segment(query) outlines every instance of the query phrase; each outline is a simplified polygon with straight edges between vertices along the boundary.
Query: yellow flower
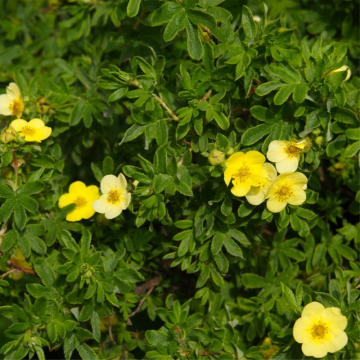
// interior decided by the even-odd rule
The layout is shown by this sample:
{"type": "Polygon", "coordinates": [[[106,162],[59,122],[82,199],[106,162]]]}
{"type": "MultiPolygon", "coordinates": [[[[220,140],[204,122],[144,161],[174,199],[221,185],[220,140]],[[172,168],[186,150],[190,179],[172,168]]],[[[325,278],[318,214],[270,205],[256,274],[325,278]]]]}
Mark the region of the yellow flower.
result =
{"type": "Polygon", "coordinates": [[[351,69],[349,68],[350,67],[345,65],[343,66],[338,69],[332,71],[327,74],[328,75],[338,72],[347,71],[347,75],[345,79],[342,81],[347,81],[351,76],[351,69]]]}
{"type": "Polygon", "coordinates": [[[68,221],[73,221],[71,222],[79,221],[82,219],[88,219],[96,213],[92,207],[93,202],[99,198],[99,188],[93,185],[87,187],[84,183],[80,181],[76,181],[70,185],[69,189],[69,193],[64,194],[60,197],[59,202],[59,207],[61,208],[66,206],[70,204],[76,204],[76,208],[71,212],[67,214],[66,219],[68,221]]]}
{"type": "Polygon", "coordinates": [[[269,360],[272,356],[273,355],[279,350],[279,347],[275,345],[272,344],[271,339],[267,337],[268,338],[265,338],[262,344],[263,345],[268,345],[269,347],[269,349],[260,351],[264,354],[264,359],[267,360],[269,360]]]}
{"type": "Polygon", "coordinates": [[[326,308],[321,304],[317,302],[312,302],[303,308],[302,316],[295,323],[293,330],[293,334],[295,341],[302,344],[302,351],[305,356],[312,356],[316,358],[324,358],[328,353],[334,353],[342,349],[347,344],[348,340],[347,334],[344,331],[347,326],[347,318],[343,316],[340,309],[336,307],[332,307],[326,308]]]}
{"type": "Polygon", "coordinates": [[[20,118],[24,110],[24,105],[21,93],[19,88],[17,84],[12,82],[6,89],[6,94],[0,95],[0,114],[7,116],[15,115],[20,118]]]}
{"type": "Polygon", "coordinates": [[[265,156],[257,151],[250,151],[246,153],[238,152],[230,156],[226,163],[226,169],[224,175],[225,184],[229,185],[231,179],[234,186],[230,191],[236,196],[246,196],[252,186],[257,187],[264,185],[267,181],[268,174],[265,168],[262,166],[265,161],[265,156]]]}
{"type": "Polygon", "coordinates": [[[288,203],[292,205],[301,205],[306,199],[306,195],[304,189],[306,189],[308,180],[304,174],[297,172],[293,173],[284,173],[279,175],[274,181],[266,197],[269,199],[267,203],[267,207],[270,212],[276,213],[281,212],[285,208],[288,203]]]}
{"type": "Polygon", "coordinates": [[[51,135],[52,131],[50,127],[45,126],[44,122],[40,119],[35,118],[28,122],[22,119],[13,120],[9,127],[15,129],[20,135],[25,137],[25,141],[30,142],[40,142],[46,139],[51,135]]]}
{"type": "Polygon", "coordinates": [[[306,140],[298,142],[296,140],[288,141],[283,141],[275,140],[270,143],[267,154],[267,159],[275,163],[276,163],[276,168],[279,173],[290,172],[295,172],[298,166],[300,155],[303,151],[307,144],[306,140]]]}
{"type": "Polygon", "coordinates": [[[131,200],[131,194],[127,192],[127,182],[123,174],[119,174],[119,176],[117,177],[113,175],[106,175],[101,181],[101,191],[103,195],[97,200],[93,204],[93,208],[96,212],[104,214],[107,219],[112,219],[120,215],[122,211],[126,209],[129,205],[131,200]]]}
{"type": "Polygon", "coordinates": [[[246,198],[250,204],[254,205],[258,205],[262,203],[264,201],[267,194],[273,182],[277,176],[277,172],[275,168],[272,164],[268,163],[264,163],[263,166],[267,172],[267,176],[265,181],[263,185],[261,186],[256,187],[252,186],[249,192],[247,193],[246,198]]]}
{"type": "MultiPolygon", "coordinates": [[[[14,263],[15,263],[20,266],[28,269],[32,269],[32,264],[31,262],[27,262],[26,259],[18,247],[15,250],[17,255],[16,256],[12,255],[11,256],[9,260],[14,263]]],[[[24,273],[22,272],[17,273],[19,274],[14,273],[10,274],[10,278],[14,279],[15,280],[20,280],[24,275],[24,273]]]]}

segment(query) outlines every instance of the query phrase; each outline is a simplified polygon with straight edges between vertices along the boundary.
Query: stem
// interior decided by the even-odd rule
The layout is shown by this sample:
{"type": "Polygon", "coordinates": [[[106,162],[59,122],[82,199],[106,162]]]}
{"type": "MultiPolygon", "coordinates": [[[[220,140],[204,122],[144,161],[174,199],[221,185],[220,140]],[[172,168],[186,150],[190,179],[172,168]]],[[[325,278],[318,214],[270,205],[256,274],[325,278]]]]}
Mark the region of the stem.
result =
{"type": "Polygon", "coordinates": [[[56,109],[64,108],[75,105],[77,103],[73,102],[75,103],[69,103],[61,105],[58,106],[53,109],[56,109]]]}
{"type": "Polygon", "coordinates": [[[180,121],[180,120],[172,111],[166,104],[158,95],[154,94],[152,94],[152,95],[159,104],[164,107],[164,108],[175,121],[180,121]]]}
{"type": "Polygon", "coordinates": [[[116,345],[117,345],[114,339],[112,332],[112,324],[115,313],[115,310],[114,310],[110,319],[109,326],[109,333],[111,341],[116,345]]]}
{"type": "Polygon", "coordinates": [[[211,88],[199,102],[203,102],[207,100],[210,96],[212,92],[212,90],[211,88]]]}
{"type": "Polygon", "coordinates": [[[19,168],[16,155],[16,151],[14,151],[13,154],[13,165],[12,165],[14,169],[15,173],[14,188],[14,190],[16,190],[18,185],[18,166],[19,168]]]}

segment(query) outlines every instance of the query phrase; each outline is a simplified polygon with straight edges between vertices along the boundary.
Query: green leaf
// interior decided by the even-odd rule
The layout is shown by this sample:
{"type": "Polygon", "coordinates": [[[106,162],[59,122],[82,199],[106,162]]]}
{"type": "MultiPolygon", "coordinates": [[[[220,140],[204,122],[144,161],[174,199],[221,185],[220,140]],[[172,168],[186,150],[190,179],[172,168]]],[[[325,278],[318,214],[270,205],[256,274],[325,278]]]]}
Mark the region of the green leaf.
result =
{"type": "Polygon", "coordinates": [[[327,249],[325,244],[317,244],[314,252],[312,261],[312,265],[314,268],[318,268],[323,260],[324,257],[326,253],[327,249]]]}
{"type": "Polygon", "coordinates": [[[141,126],[137,124],[135,124],[132,126],[126,131],[124,136],[122,140],[119,144],[119,145],[123,145],[122,144],[133,140],[141,135],[145,130],[146,126],[141,126]]]}
{"type": "Polygon", "coordinates": [[[326,152],[329,157],[334,157],[340,153],[340,152],[344,147],[346,143],[346,135],[344,134],[340,134],[335,140],[328,144],[327,149],[326,147],[326,152]]]}
{"type": "Polygon", "coordinates": [[[250,110],[251,114],[257,119],[263,121],[268,124],[272,124],[276,123],[280,120],[278,116],[275,114],[269,109],[262,106],[256,105],[257,106],[253,106],[250,110]]]}
{"type": "Polygon", "coordinates": [[[202,58],[203,54],[203,47],[200,41],[197,26],[193,24],[187,19],[186,21],[187,41],[187,45],[190,57],[194,59],[195,60],[199,60],[202,58]]]}
{"type": "Polygon", "coordinates": [[[287,84],[289,85],[285,85],[282,87],[280,89],[277,93],[274,98],[274,104],[277,105],[281,105],[287,101],[287,100],[296,87],[296,85],[294,84],[287,84]]]}
{"type": "Polygon", "coordinates": [[[298,103],[300,103],[304,102],[307,94],[308,89],[307,85],[299,84],[295,86],[295,89],[293,95],[293,100],[298,103]]]}
{"type": "Polygon", "coordinates": [[[287,304],[290,308],[290,309],[294,311],[298,314],[300,314],[302,310],[297,301],[294,294],[290,288],[281,282],[283,298],[287,304]]]}
{"type": "Polygon", "coordinates": [[[187,23],[187,19],[185,11],[180,11],[176,13],[175,14],[168,23],[164,31],[163,35],[164,41],[168,42],[174,39],[178,32],[184,29],[185,29],[187,23]]]}
{"type": "Polygon", "coordinates": [[[227,236],[222,233],[218,232],[217,231],[215,235],[213,238],[211,245],[211,251],[214,256],[220,252],[223,245],[226,237],[227,236]]]}
{"type": "Polygon", "coordinates": [[[134,17],[138,14],[141,2],[141,0],[129,0],[129,2],[127,8],[127,13],[128,17],[134,17]]]}
{"type": "Polygon", "coordinates": [[[270,92],[286,85],[286,84],[283,83],[278,81],[272,81],[259,85],[256,89],[256,94],[260,96],[263,96],[269,94],[270,92]]]}
{"type": "Polygon", "coordinates": [[[16,241],[17,237],[17,235],[15,231],[13,230],[8,230],[3,237],[1,244],[0,249],[2,252],[8,252],[14,245],[16,241]]]}
{"type": "Polygon", "coordinates": [[[247,40],[248,38],[251,42],[254,40],[256,33],[256,27],[252,12],[251,11],[248,7],[244,5],[242,9],[242,24],[247,40]]]}
{"type": "Polygon", "coordinates": [[[84,343],[78,343],[76,346],[77,351],[78,349],[79,354],[83,360],[95,360],[99,358],[97,356],[93,349],[86,344],[84,343]]]}
{"type": "Polygon", "coordinates": [[[213,114],[214,118],[218,125],[222,130],[227,130],[230,125],[228,118],[221,112],[219,112],[213,111],[213,114]]]}
{"type": "Polygon", "coordinates": [[[45,286],[50,286],[50,287],[54,284],[55,280],[55,276],[53,270],[45,260],[46,259],[39,258],[35,261],[34,266],[37,273],[40,277],[45,286]]]}
{"type": "Polygon", "coordinates": [[[122,87],[116,90],[109,96],[108,101],[110,102],[114,102],[122,98],[126,95],[128,91],[128,87],[122,87]]]}
{"type": "Polygon", "coordinates": [[[234,256],[238,257],[243,258],[243,254],[239,246],[230,238],[226,236],[224,239],[224,245],[228,253],[229,253],[234,256]]]}
{"type": "Polygon", "coordinates": [[[79,100],[75,105],[70,114],[69,121],[70,126],[74,126],[78,125],[80,121],[83,116],[85,104],[85,101],[83,100],[79,100]]]}
{"type": "Polygon", "coordinates": [[[242,134],[241,142],[244,146],[248,146],[253,144],[255,143],[266,135],[270,133],[273,126],[273,125],[264,124],[260,124],[245,131],[243,135],[242,134]]]}
{"type": "Polygon", "coordinates": [[[156,141],[158,145],[159,146],[166,145],[168,140],[168,127],[166,121],[162,120],[157,123],[156,141]]]}
{"type": "Polygon", "coordinates": [[[340,107],[333,107],[331,110],[331,114],[332,118],[342,123],[348,124],[351,125],[359,125],[359,120],[356,114],[352,111],[348,109],[340,107]]]}
{"type": "Polygon", "coordinates": [[[101,320],[99,314],[95,311],[94,311],[91,317],[91,323],[93,331],[92,331],[94,338],[97,342],[100,342],[101,336],[100,328],[101,326],[101,320]]]}
{"type": "Polygon", "coordinates": [[[262,288],[266,286],[266,282],[265,282],[264,278],[258,275],[249,273],[243,274],[242,281],[245,287],[252,288],[262,288]]]}
{"type": "Polygon", "coordinates": [[[16,192],[18,193],[16,194],[31,195],[36,194],[40,192],[44,189],[44,185],[42,182],[38,181],[34,181],[32,182],[28,182],[24,185],[18,188],[16,192]]]}
{"type": "Polygon", "coordinates": [[[360,140],[360,132],[358,128],[354,128],[356,129],[347,129],[345,133],[346,133],[347,138],[353,140],[360,140]]]}
{"type": "MultiPolygon", "coordinates": [[[[352,157],[356,155],[359,152],[360,148],[360,141],[356,141],[355,143],[351,144],[345,149],[344,156],[347,157],[352,157]]],[[[360,130],[359,131],[360,133],[360,130]]]]}

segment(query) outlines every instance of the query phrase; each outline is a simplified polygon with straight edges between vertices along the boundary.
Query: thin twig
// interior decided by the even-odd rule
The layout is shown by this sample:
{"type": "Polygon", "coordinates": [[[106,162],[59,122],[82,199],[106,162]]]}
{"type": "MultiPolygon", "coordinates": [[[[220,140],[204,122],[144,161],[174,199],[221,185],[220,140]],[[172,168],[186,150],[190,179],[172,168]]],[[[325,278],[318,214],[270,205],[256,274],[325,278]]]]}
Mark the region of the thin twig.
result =
{"type": "Polygon", "coordinates": [[[3,279],[8,275],[12,273],[19,273],[19,271],[15,269],[12,269],[8,271],[1,275],[1,279],[3,279]]]}
{"type": "MultiPolygon", "coordinates": [[[[137,288],[138,291],[142,291],[141,294],[143,291],[143,290],[149,287],[149,289],[144,297],[142,298],[137,307],[132,313],[128,315],[127,325],[132,325],[130,318],[140,311],[142,305],[150,294],[151,294],[154,289],[159,283],[159,278],[157,277],[155,277],[148,282],[142,285],[142,288],[138,287],[137,288]]],[[[138,295],[139,293],[137,294],[135,289],[135,294],[138,295]]]]}
{"type": "Polygon", "coordinates": [[[211,88],[199,102],[203,102],[207,100],[210,96],[212,92],[212,90],[211,88]]]}
{"type": "Polygon", "coordinates": [[[164,107],[164,108],[173,119],[177,121],[181,121],[180,120],[172,111],[162,99],[157,95],[153,93],[152,95],[159,104],[164,107]]]}
{"type": "Polygon", "coordinates": [[[140,24],[140,19],[142,19],[145,15],[147,12],[146,8],[145,10],[144,8],[139,18],[133,28],[133,30],[137,31],[140,24]]]}
{"type": "Polygon", "coordinates": [[[109,333],[111,341],[116,345],[117,345],[114,339],[112,332],[112,325],[113,319],[115,315],[115,310],[114,310],[110,319],[109,326],[109,333]]]}
{"type": "Polygon", "coordinates": [[[16,263],[9,260],[7,262],[7,266],[20,272],[23,272],[31,275],[38,276],[38,275],[34,270],[26,268],[21,266],[16,263]]]}
{"type": "Polygon", "coordinates": [[[183,139],[182,139],[179,141],[183,143],[191,146],[192,145],[191,142],[189,142],[183,139]]]}

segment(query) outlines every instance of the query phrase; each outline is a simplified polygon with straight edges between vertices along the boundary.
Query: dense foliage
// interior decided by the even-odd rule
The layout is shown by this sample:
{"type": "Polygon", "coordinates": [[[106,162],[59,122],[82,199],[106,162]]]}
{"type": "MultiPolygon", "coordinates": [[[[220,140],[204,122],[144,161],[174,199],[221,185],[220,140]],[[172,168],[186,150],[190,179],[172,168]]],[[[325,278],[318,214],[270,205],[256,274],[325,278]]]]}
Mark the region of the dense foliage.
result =
{"type": "Polygon", "coordinates": [[[3,359],[39,358],[126,359],[305,359],[304,350],[292,331],[305,306],[316,301],[326,308],[339,308],[345,319],[346,346],[329,352],[325,359],[359,359],[359,289],[360,271],[358,254],[360,247],[359,202],[360,96],[358,20],[358,1],[269,0],[266,5],[259,1],[233,0],[19,0],[0,2],[0,106],[10,82],[18,84],[22,96],[11,114],[1,113],[0,246],[1,290],[0,327],[5,333],[1,350],[3,359]],[[232,167],[230,158],[240,152],[265,158],[275,140],[294,145],[298,160],[297,171],[305,181],[298,190],[307,193],[305,202],[284,204],[285,208],[278,212],[265,201],[257,205],[235,189],[235,177],[245,175],[232,167]],[[92,209],[73,215],[83,205],[62,194],[99,197],[97,187],[115,204],[118,190],[105,190],[104,176],[121,174],[117,181],[128,201],[111,219],[109,208],[93,215],[92,209]],[[17,119],[43,119],[34,128],[17,119]],[[89,187],[69,189],[70,184],[81,181],[89,187]],[[231,176],[224,180],[225,169],[231,176]]]}

